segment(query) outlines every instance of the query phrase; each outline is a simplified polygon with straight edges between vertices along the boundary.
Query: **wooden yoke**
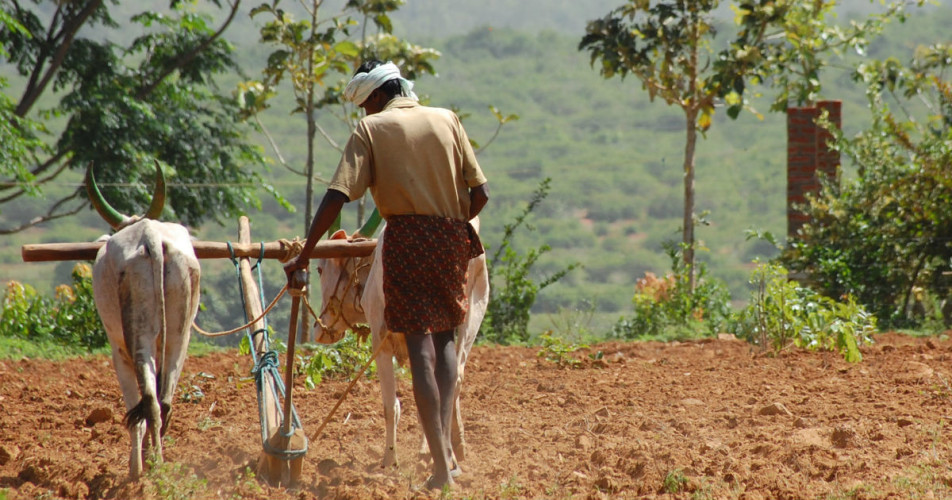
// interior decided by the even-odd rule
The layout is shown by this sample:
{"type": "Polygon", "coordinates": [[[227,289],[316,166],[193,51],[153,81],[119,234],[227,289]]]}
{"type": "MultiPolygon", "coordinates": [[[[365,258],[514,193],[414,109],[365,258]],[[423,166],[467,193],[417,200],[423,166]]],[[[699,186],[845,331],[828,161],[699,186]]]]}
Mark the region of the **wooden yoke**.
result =
{"type": "MultiPolygon", "coordinates": [[[[29,244],[21,246],[21,255],[24,262],[64,261],[69,260],[94,260],[99,249],[105,242],[90,242],[88,243],[63,243],[29,244]]],[[[311,259],[367,256],[372,253],[376,245],[376,239],[351,241],[343,240],[325,240],[318,243],[310,255],[311,259]]],[[[228,242],[192,241],[198,259],[231,258],[232,255],[228,248],[228,242]]],[[[290,249],[281,242],[266,242],[264,246],[264,259],[285,259],[289,258],[290,249]]],[[[261,244],[249,243],[231,243],[236,258],[246,257],[257,258],[261,252],[261,244]]]]}

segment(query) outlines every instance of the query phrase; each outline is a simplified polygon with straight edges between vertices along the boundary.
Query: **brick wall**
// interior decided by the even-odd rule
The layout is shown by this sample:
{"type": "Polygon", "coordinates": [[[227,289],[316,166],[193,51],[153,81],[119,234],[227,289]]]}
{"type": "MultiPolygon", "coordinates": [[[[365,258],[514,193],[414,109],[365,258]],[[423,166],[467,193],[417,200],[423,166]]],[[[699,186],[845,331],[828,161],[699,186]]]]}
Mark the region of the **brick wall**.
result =
{"type": "Polygon", "coordinates": [[[815,124],[823,109],[828,111],[830,121],[837,127],[841,127],[841,101],[819,101],[816,106],[804,107],[792,107],[787,109],[787,239],[796,237],[799,230],[809,219],[806,214],[796,209],[796,205],[806,203],[806,193],[818,193],[820,188],[819,174],[835,179],[840,163],[839,154],[828,147],[828,141],[833,138],[830,133],[815,124]]]}

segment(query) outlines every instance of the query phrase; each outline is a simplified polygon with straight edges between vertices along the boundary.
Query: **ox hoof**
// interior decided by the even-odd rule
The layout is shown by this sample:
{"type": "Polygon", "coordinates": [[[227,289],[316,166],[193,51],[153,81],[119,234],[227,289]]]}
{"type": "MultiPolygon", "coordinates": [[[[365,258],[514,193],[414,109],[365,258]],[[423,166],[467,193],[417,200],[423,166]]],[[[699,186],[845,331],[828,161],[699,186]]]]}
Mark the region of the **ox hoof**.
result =
{"type": "Polygon", "coordinates": [[[387,469],[390,468],[397,468],[398,465],[396,457],[396,454],[394,450],[389,450],[385,452],[383,459],[381,463],[381,468],[387,469]]]}
{"type": "Polygon", "coordinates": [[[435,490],[452,491],[457,489],[457,485],[451,476],[446,478],[445,480],[437,479],[436,475],[430,475],[421,486],[420,489],[425,490],[435,490]]]}

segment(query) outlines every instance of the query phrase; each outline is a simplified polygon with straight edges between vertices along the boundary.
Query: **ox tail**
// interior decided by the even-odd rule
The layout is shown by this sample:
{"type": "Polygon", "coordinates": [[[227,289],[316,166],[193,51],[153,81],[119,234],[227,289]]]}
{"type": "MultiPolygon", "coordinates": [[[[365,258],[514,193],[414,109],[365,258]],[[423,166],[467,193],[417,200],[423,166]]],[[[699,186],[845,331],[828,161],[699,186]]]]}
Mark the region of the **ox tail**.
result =
{"type": "Polygon", "coordinates": [[[149,420],[150,410],[150,405],[149,401],[143,398],[131,409],[125,414],[123,421],[124,425],[130,430],[137,426],[140,422],[149,420]]]}
{"type": "MultiPolygon", "coordinates": [[[[168,331],[164,280],[167,249],[164,239],[160,233],[153,229],[151,223],[147,230],[151,235],[146,239],[151,262],[153,277],[153,285],[154,298],[158,315],[159,325],[157,352],[155,358],[155,370],[156,378],[155,397],[161,402],[162,389],[166,382],[165,378],[166,359],[167,329],[168,331]]],[[[161,409],[161,413],[158,417],[163,420],[163,426],[168,409],[161,409]]]]}

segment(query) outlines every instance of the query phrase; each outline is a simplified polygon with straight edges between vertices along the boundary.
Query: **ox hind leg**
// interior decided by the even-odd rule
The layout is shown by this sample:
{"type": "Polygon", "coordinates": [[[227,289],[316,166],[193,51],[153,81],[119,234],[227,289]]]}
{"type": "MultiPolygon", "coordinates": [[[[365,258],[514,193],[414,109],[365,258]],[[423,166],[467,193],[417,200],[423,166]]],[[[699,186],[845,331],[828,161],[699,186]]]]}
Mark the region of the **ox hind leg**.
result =
{"type": "MultiPolygon", "coordinates": [[[[396,432],[401,414],[400,403],[396,396],[396,381],[393,356],[392,350],[385,347],[380,350],[376,359],[377,373],[380,382],[385,421],[385,447],[381,467],[388,468],[397,467],[396,438],[396,432]]],[[[375,335],[375,340],[379,341],[375,335]]]]}
{"type": "Polygon", "coordinates": [[[137,478],[141,473],[144,453],[143,444],[146,433],[151,437],[152,450],[158,463],[162,461],[162,445],[159,430],[161,423],[161,412],[158,396],[158,382],[155,360],[155,341],[161,326],[153,310],[140,304],[148,304],[153,297],[143,295],[150,289],[140,283],[134,283],[137,279],[125,279],[130,277],[150,276],[143,273],[124,273],[119,280],[120,309],[124,343],[131,358],[130,364],[138,390],[139,401],[127,411],[124,420],[133,442],[133,448],[130,457],[130,475],[137,478]]]}
{"type": "MultiPolygon", "coordinates": [[[[187,350],[190,339],[191,325],[196,315],[199,303],[200,282],[200,271],[197,263],[183,258],[180,254],[169,252],[167,259],[181,262],[165,266],[166,273],[164,278],[167,332],[164,347],[163,366],[159,368],[158,398],[161,410],[161,422],[160,435],[164,436],[171,420],[173,396],[187,357],[187,350]]],[[[157,340],[156,352],[162,352],[161,338],[157,340]]]]}
{"type": "Polygon", "coordinates": [[[147,425],[145,420],[137,419],[131,426],[129,416],[139,406],[141,398],[138,387],[136,371],[131,360],[128,355],[118,347],[113,346],[113,361],[119,381],[127,411],[124,421],[129,432],[131,447],[129,462],[130,477],[134,480],[139,478],[143,471],[144,456],[143,443],[146,435],[147,425]]]}
{"type": "Polygon", "coordinates": [[[162,462],[162,444],[159,430],[161,425],[161,408],[155,391],[156,385],[156,376],[153,363],[149,361],[137,360],[135,364],[135,374],[138,381],[140,397],[139,402],[126,412],[124,422],[129,430],[132,441],[132,450],[130,456],[130,475],[136,478],[142,473],[144,454],[143,444],[147,433],[151,440],[152,450],[157,464],[162,462]]]}

